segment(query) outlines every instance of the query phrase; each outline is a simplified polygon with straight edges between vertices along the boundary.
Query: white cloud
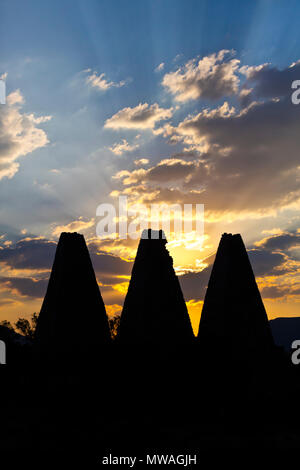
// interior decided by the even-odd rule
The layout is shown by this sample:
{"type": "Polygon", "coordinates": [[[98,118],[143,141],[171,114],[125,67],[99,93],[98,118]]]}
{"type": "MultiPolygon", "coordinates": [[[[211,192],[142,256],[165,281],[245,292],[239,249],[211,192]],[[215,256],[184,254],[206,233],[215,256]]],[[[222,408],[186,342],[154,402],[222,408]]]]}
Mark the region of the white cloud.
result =
{"type": "Polygon", "coordinates": [[[239,96],[243,98],[244,97],[246,97],[250,95],[253,90],[253,88],[245,88],[241,89],[241,90],[239,94],[239,96]]]}
{"type": "Polygon", "coordinates": [[[93,218],[88,221],[84,221],[81,217],[77,220],[73,221],[68,224],[64,225],[56,226],[52,232],[53,235],[58,237],[62,232],[75,232],[85,230],[93,226],[95,222],[95,219],[93,218]]]}
{"type": "Polygon", "coordinates": [[[225,60],[225,56],[232,53],[232,51],[222,50],[216,53],[204,57],[198,61],[194,59],[186,63],[185,66],[181,67],[174,72],[171,72],[164,75],[162,83],[165,88],[174,95],[176,100],[182,102],[202,98],[216,100],[222,97],[232,95],[238,93],[239,79],[236,73],[238,69],[240,61],[236,59],[225,60]]]}
{"type": "Polygon", "coordinates": [[[131,152],[139,148],[139,145],[137,144],[129,144],[126,139],[123,139],[121,143],[117,143],[110,147],[109,148],[110,151],[117,155],[121,155],[125,152],[131,152]]]}
{"type": "Polygon", "coordinates": [[[137,167],[138,166],[147,165],[149,163],[149,159],[143,158],[141,159],[135,160],[134,163],[137,167]]]}
{"type": "Polygon", "coordinates": [[[88,70],[83,71],[91,74],[87,76],[86,81],[89,84],[93,87],[103,91],[107,91],[109,89],[113,87],[117,87],[118,88],[123,86],[127,84],[125,80],[119,82],[115,82],[107,80],[105,77],[105,73],[98,74],[97,72],[91,72],[91,69],[86,69],[88,70]]]}
{"type": "Polygon", "coordinates": [[[23,104],[24,102],[24,98],[21,93],[19,89],[18,89],[13,92],[7,97],[7,104],[10,104],[8,105],[13,106],[19,104],[23,104]]]}
{"type": "Polygon", "coordinates": [[[295,67],[295,66],[300,64],[300,59],[298,59],[298,60],[290,64],[289,68],[291,68],[295,67]]]}
{"type": "Polygon", "coordinates": [[[28,114],[27,116],[33,123],[38,124],[44,123],[50,121],[52,118],[52,116],[48,115],[37,117],[34,116],[34,114],[28,114]]]}
{"type": "Polygon", "coordinates": [[[137,183],[144,179],[144,178],[147,174],[147,170],[142,169],[138,169],[131,172],[127,170],[124,170],[120,171],[115,175],[111,178],[122,180],[124,185],[136,184],[137,183]]]}
{"type": "Polygon", "coordinates": [[[49,142],[45,131],[35,126],[50,120],[52,116],[47,116],[35,117],[34,114],[28,114],[22,113],[21,108],[24,102],[24,98],[18,89],[7,96],[7,104],[0,107],[0,179],[6,177],[11,178],[15,175],[19,168],[18,158],[26,155],[37,149],[45,146],[49,142]]]}
{"type": "Polygon", "coordinates": [[[240,67],[239,72],[246,76],[247,79],[251,78],[258,72],[266,68],[270,65],[269,63],[265,63],[257,66],[247,66],[247,65],[240,67]]]}
{"type": "Polygon", "coordinates": [[[165,63],[163,62],[161,63],[155,68],[155,72],[159,72],[163,70],[165,66],[165,63]]]}
{"type": "Polygon", "coordinates": [[[157,122],[171,118],[173,113],[173,108],[166,109],[161,107],[156,103],[149,105],[148,103],[140,104],[133,108],[130,107],[124,108],[118,112],[106,121],[104,126],[105,128],[118,129],[122,128],[133,129],[153,129],[157,122]]]}

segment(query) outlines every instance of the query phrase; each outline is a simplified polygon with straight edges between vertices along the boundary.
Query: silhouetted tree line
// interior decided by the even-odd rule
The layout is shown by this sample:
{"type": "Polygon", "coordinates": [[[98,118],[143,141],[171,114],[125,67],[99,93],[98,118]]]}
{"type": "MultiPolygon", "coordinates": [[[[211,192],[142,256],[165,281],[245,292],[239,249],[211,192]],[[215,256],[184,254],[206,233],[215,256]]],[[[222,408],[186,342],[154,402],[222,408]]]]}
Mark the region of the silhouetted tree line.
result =
{"type": "MultiPolygon", "coordinates": [[[[33,340],[34,338],[36,328],[38,319],[38,315],[35,311],[30,317],[29,320],[23,317],[18,318],[18,320],[14,323],[9,322],[11,321],[5,320],[1,321],[0,325],[10,330],[15,331],[23,335],[30,340],[33,340]]],[[[112,340],[116,339],[120,322],[120,316],[118,315],[113,317],[109,317],[109,324],[111,335],[112,340]]]]}
{"type": "Polygon", "coordinates": [[[34,312],[31,316],[29,320],[25,318],[21,317],[13,324],[9,321],[5,320],[0,322],[0,326],[2,326],[15,331],[23,335],[29,339],[32,340],[34,339],[34,335],[38,319],[38,314],[34,312]]]}

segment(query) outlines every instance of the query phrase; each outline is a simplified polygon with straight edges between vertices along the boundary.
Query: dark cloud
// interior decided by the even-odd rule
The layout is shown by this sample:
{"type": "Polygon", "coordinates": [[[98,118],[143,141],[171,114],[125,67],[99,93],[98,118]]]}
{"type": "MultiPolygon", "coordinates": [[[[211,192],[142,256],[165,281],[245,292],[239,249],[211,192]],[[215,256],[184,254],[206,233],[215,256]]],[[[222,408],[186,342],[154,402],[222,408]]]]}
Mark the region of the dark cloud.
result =
{"type": "Polygon", "coordinates": [[[216,113],[201,113],[194,117],[186,119],[175,128],[168,129],[166,135],[182,140],[187,147],[196,148],[205,155],[209,152],[209,158],[201,158],[193,161],[192,166],[174,165],[175,176],[181,180],[174,186],[174,172],[170,172],[168,180],[168,169],[163,162],[140,174],[132,173],[138,178],[130,178],[127,173],[126,185],[133,184],[132,189],[138,181],[144,181],[149,187],[149,191],[156,191],[154,202],[171,202],[176,190],[178,194],[177,199],[183,203],[190,199],[191,191],[202,191],[200,195],[194,197],[194,201],[205,204],[206,211],[225,217],[227,212],[234,213],[265,212],[287,206],[300,199],[300,184],[299,157],[300,137],[299,131],[300,113],[300,106],[296,106],[291,103],[289,96],[278,102],[270,101],[252,106],[240,115],[236,110],[233,114],[225,107],[216,113]],[[163,180],[164,186],[169,180],[169,194],[166,194],[166,187],[159,187],[163,180]],[[153,186],[154,177],[158,184],[153,186]]]}
{"type": "Polygon", "coordinates": [[[114,286],[114,285],[126,282],[128,282],[129,278],[124,276],[111,275],[107,275],[103,273],[99,273],[97,277],[99,282],[104,285],[107,286],[114,286]]]}
{"type": "Polygon", "coordinates": [[[36,238],[38,239],[25,239],[20,241],[13,245],[0,248],[0,262],[5,263],[9,268],[14,269],[46,270],[50,269],[52,265],[56,248],[56,243],[52,241],[36,238]]]}
{"type": "Polygon", "coordinates": [[[253,86],[253,90],[252,95],[259,97],[282,97],[292,93],[291,85],[294,80],[299,80],[300,74],[300,63],[295,63],[294,65],[281,70],[275,67],[270,64],[266,64],[261,67],[246,67],[241,69],[244,70],[247,77],[248,87],[253,86]]]}
{"type": "Polygon", "coordinates": [[[259,246],[265,248],[263,249],[272,250],[286,250],[300,245],[300,233],[298,232],[289,232],[291,233],[286,233],[272,236],[267,238],[259,244],[259,246]]]}
{"type": "Polygon", "coordinates": [[[274,285],[270,286],[267,286],[262,288],[261,293],[262,297],[266,299],[273,299],[280,298],[289,293],[290,291],[290,289],[286,287],[282,287],[274,285]]]}
{"type": "Polygon", "coordinates": [[[183,150],[179,152],[177,152],[172,154],[172,158],[183,158],[187,157],[191,158],[195,158],[199,156],[199,153],[195,151],[189,150],[183,150]]]}
{"type": "Polygon", "coordinates": [[[200,272],[192,272],[179,276],[179,281],[184,295],[185,301],[194,300],[203,300],[204,298],[209,279],[211,273],[212,265],[204,269],[200,272]]]}
{"type": "Polygon", "coordinates": [[[267,250],[261,249],[253,249],[248,251],[248,254],[255,276],[260,277],[271,275],[280,275],[289,272],[289,268],[283,266],[283,264],[287,259],[285,255],[281,253],[274,253],[267,250]]]}
{"type": "Polygon", "coordinates": [[[199,165],[198,170],[192,173],[191,177],[185,185],[186,189],[198,188],[199,184],[205,185],[205,191],[202,196],[202,202],[206,204],[208,209],[219,211],[233,210],[244,211],[271,208],[283,206],[297,200],[300,196],[299,175],[298,167],[299,163],[298,149],[300,144],[299,130],[300,114],[300,108],[292,104],[288,98],[280,102],[270,102],[254,106],[241,115],[207,117],[202,115],[182,123],[180,133],[191,133],[196,141],[204,137],[210,148],[224,149],[224,156],[218,151],[211,155],[208,174],[203,173],[203,166],[199,165]]]}
{"type": "Polygon", "coordinates": [[[16,290],[19,295],[24,296],[35,298],[43,298],[46,292],[48,281],[47,279],[43,279],[37,280],[31,278],[9,277],[0,277],[0,285],[11,290],[16,290]]]}
{"type": "MultiPolygon", "coordinates": [[[[44,239],[24,239],[10,246],[4,246],[0,251],[0,261],[12,270],[29,270],[37,272],[36,278],[31,277],[5,276],[0,277],[0,285],[7,289],[16,291],[18,295],[34,298],[43,298],[46,291],[48,280],[44,274],[42,280],[39,271],[47,271],[51,269],[54,259],[56,247],[56,242],[44,239]]],[[[106,290],[106,297],[120,299],[122,296],[112,289],[112,285],[119,284],[126,281],[126,277],[117,277],[120,276],[130,276],[133,262],[128,262],[117,256],[102,251],[99,252],[96,244],[91,243],[88,247],[97,278],[99,282],[108,286],[106,290]]],[[[101,291],[105,289],[102,285],[101,291]]]]}
{"type": "Polygon", "coordinates": [[[193,170],[195,170],[195,166],[192,162],[187,164],[185,161],[168,159],[163,161],[158,165],[148,170],[144,178],[150,181],[166,182],[167,181],[183,179],[187,176],[190,175],[193,170]]]}
{"type": "Polygon", "coordinates": [[[296,232],[287,232],[280,234],[276,234],[266,238],[256,243],[256,246],[248,251],[249,258],[254,270],[255,275],[260,277],[273,275],[274,276],[280,276],[294,271],[297,269],[297,265],[293,267],[290,266],[289,261],[297,261],[297,259],[289,248],[294,247],[300,243],[300,234],[296,232]]]}
{"type": "MultiPolygon", "coordinates": [[[[14,269],[47,270],[51,269],[54,259],[56,247],[56,242],[44,239],[24,239],[10,246],[5,246],[0,249],[0,261],[10,268],[14,269]]],[[[92,243],[88,246],[96,274],[105,274],[126,275],[130,274],[132,266],[132,262],[128,262],[117,256],[104,252],[98,252],[97,245],[92,243]]]]}
{"type": "Polygon", "coordinates": [[[300,295],[300,288],[294,288],[290,286],[285,286],[287,285],[281,286],[272,285],[270,286],[266,286],[262,288],[261,293],[264,299],[275,299],[282,298],[288,296],[296,296],[300,295]]]}
{"type": "Polygon", "coordinates": [[[123,282],[125,281],[116,277],[117,276],[122,276],[130,275],[131,273],[133,263],[131,261],[127,261],[117,256],[104,252],[98,252],[96,245],[89,245],[89,249],[91,258],[95,272],[99,281],[105,284],[109,282],[106,281],[112,281],[114,280],[113,284],[123,282]]]}

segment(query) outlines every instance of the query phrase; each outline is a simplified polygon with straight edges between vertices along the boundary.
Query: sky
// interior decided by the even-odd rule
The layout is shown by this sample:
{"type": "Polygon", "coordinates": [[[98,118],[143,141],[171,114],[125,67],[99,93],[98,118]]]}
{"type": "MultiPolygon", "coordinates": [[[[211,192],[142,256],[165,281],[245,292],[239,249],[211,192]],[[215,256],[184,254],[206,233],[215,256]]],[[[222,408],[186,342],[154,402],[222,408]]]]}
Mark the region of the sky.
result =
{"type": "Polygon", "coordinates": [[[77,231],[85,235],[108,314],[115,315],[121,311],[137,246],[137,240],[99,239],[96,233],[98,205],[104,203],[118,204],[118,197],[126,195],[130,204],[205,204],[205,237],[190,232],[179,241],[170,234],[169,247],[196,332],[213,259],[222,233],[242,233],[269,317],[300,316],[300,188],[299,184],[300,106],[291,103],[292,81],[300,79],[299,2],[272,1],[130,0],[72,0],[32,1],[0,0],[0,78],[6,81],[7,101],[0,108],[0,319],[14,320],[40,310],[59,235],[63,231],[77,231]]]}

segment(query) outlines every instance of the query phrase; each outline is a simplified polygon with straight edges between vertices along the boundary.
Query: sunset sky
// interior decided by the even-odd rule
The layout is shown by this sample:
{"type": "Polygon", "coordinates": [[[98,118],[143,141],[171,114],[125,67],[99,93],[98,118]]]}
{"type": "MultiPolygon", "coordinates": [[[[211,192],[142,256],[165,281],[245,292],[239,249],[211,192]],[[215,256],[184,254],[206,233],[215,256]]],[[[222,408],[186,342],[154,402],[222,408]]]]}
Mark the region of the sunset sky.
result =
{"type": "Polygon", "coordinates": [[[6,80],[7,103],[0,108],[0,320],[12,320],[39,311],[45,292],[59,234],[63,231],[77,231],[85,235],[108,314],[120,313],[126,292],[137,244],[135,240],[99,240],[96,235],[96,207],[103,202],[118,205],[118,196],[126,194],[130,203],[205,204],[205,240],[187,232],[182,240],[173,239],[168,245],[196,331],[213,257],[222,232],[241,233],[247,248],[269,317],[300,316],[300,106],[291,103],[292,81],[300,79],[300,34],[299,25],[300,3],[296,1],[281,1],[121,0],[65,0],[48,2],[0,0],[0,77],[6,80]]]}

